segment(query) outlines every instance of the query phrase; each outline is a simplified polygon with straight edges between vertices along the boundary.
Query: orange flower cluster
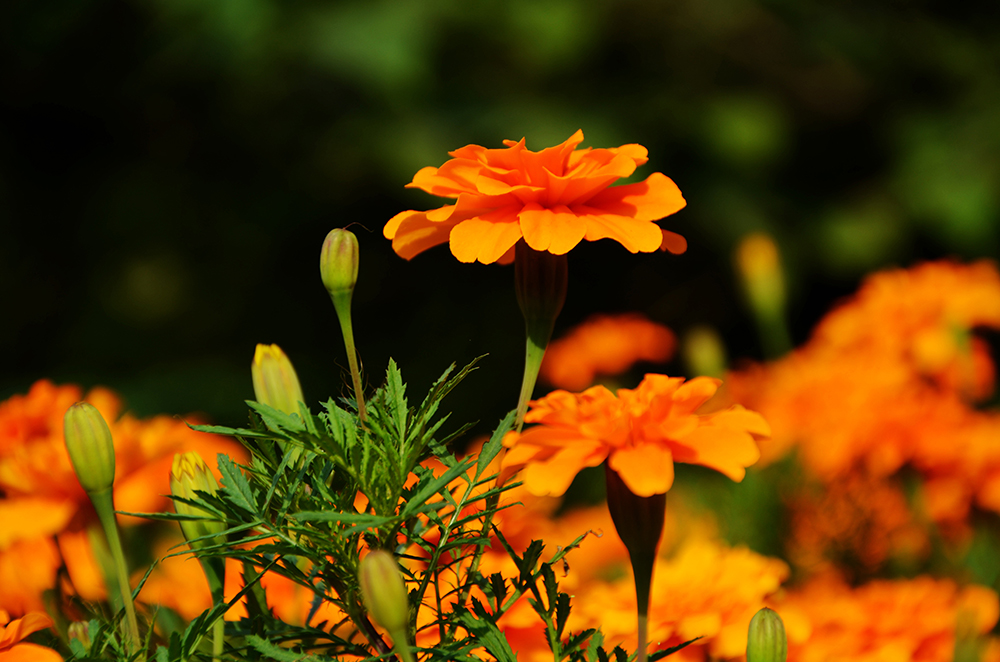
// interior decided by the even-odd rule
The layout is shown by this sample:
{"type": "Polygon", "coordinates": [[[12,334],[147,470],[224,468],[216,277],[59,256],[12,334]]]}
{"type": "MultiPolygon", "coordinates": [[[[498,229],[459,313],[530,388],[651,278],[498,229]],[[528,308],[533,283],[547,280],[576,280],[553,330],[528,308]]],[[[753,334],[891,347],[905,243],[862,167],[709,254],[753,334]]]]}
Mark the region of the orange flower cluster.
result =
{"type": "Polygon", "coordinates": [[[761,448],[765,461],[779,457],[794,446],[806,468],[828,484],[858,470],[875,477],[890,476],[906,465],[916,468],[925,479],[923,497],[927,514],[940,523],[955,524],[964,520],[972,504],[1000,512],[1000,447],[994,442],[1000,434],[1000,414],[973,410],[968,401],[989,395],[993,385],[993,366],[985,345],[971,333],[978,327],[1000,328],[1000,271],[990,262],[969,265],[941,262],[871,275],[856,295],[822,319],[809,343],[780,361],[732,373],[727,381],[734,400],[762,412],[773,427],[773,438],[761,448]]]}
{"type": "Polygon", "coordinates": [[[585,138],[579,130],[562,144],[536,152],[526,149],[525,140],[504,142],[506,149],[489,149],[473,144],[449,153],[453,157],[439,168],[429,167],[419,170],[408,187],[419,188],[435,196],[455,199],[456,203],[425,212],[412,210],[399,213],[386,224],[383,235],[392,241],[394,252],[407,259],[447,241],[453,254],[460,262],[507,263],[513,261],[513,248],[522,238],[531,249],[563,256],[580,242],[611,238],[632,252],[651,252],[661,248],[678,254],[687,249],[684,238],[658,227],[654,222],[681,209],[686,203],[674,182],[660,173],[654,173],[642,182],[609,188],[618,179],[632,175],[637,167],[647,163],[647,149],[635,143],[607,149],[576,149],[585,138]]]}
{"type": "Polygon", "coordinates": [[[619,315],[595,315],[576,327],[566,336],[549,344],[540,369],[540,377],[557,388],[572,391],[582,390],[593,384],[597,376],[613,376],[622,374],[638,361],[661,363],[670,359],[676,347],[676,337],[667,326],[650,321],[637,312],[619,315]]]}
{"type": "Polygon", "coordinates": [[[62,662],[62,656],[52,649],[36,644],[22,641],[30,634],[51,627],[54,623],[44,612],[29,612],[21,618],[12,621],[8,613],[0,608],[0,662],[62,662]]]}
{"type": "MultiPolygon", "coordinates": [[[[69,406],[85,398],[77,386],[57,386],[47,381],[38,381],[25,396],[15,396],[0,405],[0,539],[0,608],[16,615],[43,609],[42,591],[56,587],[56,574],[61,565],[66,564],[73,591],[85,600],[99,600],[105,597],[105,586],[88,539],[87,528],[96,524],[96,516],[71,466],[63,437],[63,417],[69,406]]],[[[193,431],[183,422],[164,415],[143,421],[122,412],[121,401],[107,389],[96,388],[85,396],[108,422],[114,439],[116,457],[115,508],[130,512],[153,512],[170,510],[168,477],[175,452],[193,450],[209,458],[222,451],[240,459],[246,456],[241,447],[232,440],[193,431]]],[[[134,518],[121,517],[124,525],[142,522],[134,518]]]]}
{"type": "MultiPolygon", "coordinates": [[[[956,625],[967,628],[970,634],[982,636],[989,632],[997,622],[1000,611],[997,595],[993,590],[978,586],[958,587],[954,582],[922,576],[911,580],[875,581],[855,589],[830,578],[819,579],[791,592],[775,607],[784,618],[789,639],[788,662],[881,662],[888,660],[915,662],[952,662],[955,647],[956,625]]],[[[987,639],[982,662],[1000,660],[1000,650],[995,639],[987,639]]]]}
{"type": "Polygon", "coordinates": [[[509,449],[501,465],[506,476],[524,467],[521,478],[529,491],[538,495],[561,496],[581,469],[600,465],[605,459],[634,495],[643,496],[666,493],[674,482],[673,462],[682,462],[710,467],[737,481],[742,480],[746,467],[757,461],[759,454],[755,439],[769,434],[768,425],[761,416],[738,405],[710,414],[700,414],[696,411],[715,394],[720,382],[710,378],[688,380],[649,373],[636,389],[619,389],[616,394],[599,385],[578,394],[556,391],[532,403],[525,422],[538,424],[521,434],[512,433],[503,442],[509,449]]]}

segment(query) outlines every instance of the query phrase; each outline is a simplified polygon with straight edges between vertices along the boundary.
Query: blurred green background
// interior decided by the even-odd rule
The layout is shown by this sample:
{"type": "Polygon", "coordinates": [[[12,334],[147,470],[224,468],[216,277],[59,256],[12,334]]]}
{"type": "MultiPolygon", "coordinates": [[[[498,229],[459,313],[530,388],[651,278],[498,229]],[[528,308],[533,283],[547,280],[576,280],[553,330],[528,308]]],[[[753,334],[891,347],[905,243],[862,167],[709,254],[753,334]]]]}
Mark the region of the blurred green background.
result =
{"type": "Polygon", "coordinates": [[[361,242],[361,278],[353,304],[358,345],[371,387],[379,383],[389,356],[396,358],[416,398],[450,362],[490,354],[449,405],[488,428],[516,403],[524,337],[509,267],[458,264],[444,246],[406,262],[394,255],[380,228],[398,210],[439,207],[439,199],[403,187],[420,167],[441,164],[449,151],[469,143],[494,147],[525,135],[532,150],[559,143],[581,127],[588,146],[646,145],[651,160],[636,176],[662,171],[677,182],[690,205],[662,224],[688,237],[687,255],[633,255],[609,241],[580,246],[570,256],[570,295],[556,334],[596,312],[639,310],[681,332],[699,323],[717,327],[733,356],[760,357],[759,342],[734,278],[731,254],[738,239],[751,230],[770,231],[780,243],[789,275],[791,335],[800,343],[823,312],[872,269],[931,257],[997,257],[1000,177],[1000,3],[892,0],[579,0],[8,0],[0,5],[0,290],[2,297],[0,397],[23,391],[37,378],[111,386],[140,414],[201,412],[217,422],[242,423],[251,389],[249,369],[255,342],[277,342],[289,353],[313,402],[347,390],[346,359],[332,307],[318,279],[319,246],[329,229],[350,224],[361,242]]]}

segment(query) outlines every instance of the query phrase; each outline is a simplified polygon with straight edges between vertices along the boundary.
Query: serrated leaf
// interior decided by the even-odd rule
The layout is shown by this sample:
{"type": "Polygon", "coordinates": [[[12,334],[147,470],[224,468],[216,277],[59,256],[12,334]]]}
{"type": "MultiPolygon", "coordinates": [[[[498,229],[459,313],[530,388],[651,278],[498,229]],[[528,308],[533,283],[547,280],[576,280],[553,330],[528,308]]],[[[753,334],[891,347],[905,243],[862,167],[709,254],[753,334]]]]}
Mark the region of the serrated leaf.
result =
{"type": "Polygon", "coordinates": [[[218,467],[222,475],[223,491],[230,495],[234,503],[250,513],[256,513],[252,491],[246,478],[233,460],[223,453],[218,453],[217,457],[218,467]]]}
{"type": "Polygon", "coordinates": [[[436,494],[444,487],[468,470],[472,463],[471,459],[460,462],[436,479],[425,485],[408,500],[401,513],[401,517],[405,519],[411,517],[419,507],[423,505],[429,500],[432,495],[436,494]]]}
{"type": "Polygon", "coordinates": [[[395,428],[394,433],[401,444],[406,440],[406,425],[408,410],[408,405],[405,396],[405,385],[397,365],[394,360],[390,358],[388,364],[386,374],[386,403],[388,407],[392,422],[395,428]]]}
{"type": "Polygon", "coordinates": [[[619,646],[616,646],[613,650],[616,662],[628,662],[629,655],[619,646]]]}
{"type": "Polygon", "coordinates": [[[315,656],[307,653],[300,653],[283,648],[271,642],[256,635],[251,635],[246,636],[246,642],[257,651],[273,660],[277,662],[304,662],[317,659],[315,656]]]}
{"type": "Polygon", "coordinates": [[[482,474],[493,460],[502,450],[502,442],[504,437],[513,427],[515,420],[516,411],[510,411],[501,421],[489,440],[482,448],[479,455],[475,477],[478,480],[482,474]]]}
{"type": "Polygon", "coordinates": [[[494,622],[494,618],[479,601],[474,598],[471,600],[474,614],[467,611],[459,615],[459,620],[468,631],[475,636],[476,642],[481,645],[492,655],[496,658],[497,662],[517,662],[517,658],[506,638],[494,622]]]}
{"type": "Polygon", "coordinates": [[[571,608],[569,595],[565,593],[559,593],[556,602],[556,616],[555,620],[556,630],[556,635],[561,639],[571,608]]]}

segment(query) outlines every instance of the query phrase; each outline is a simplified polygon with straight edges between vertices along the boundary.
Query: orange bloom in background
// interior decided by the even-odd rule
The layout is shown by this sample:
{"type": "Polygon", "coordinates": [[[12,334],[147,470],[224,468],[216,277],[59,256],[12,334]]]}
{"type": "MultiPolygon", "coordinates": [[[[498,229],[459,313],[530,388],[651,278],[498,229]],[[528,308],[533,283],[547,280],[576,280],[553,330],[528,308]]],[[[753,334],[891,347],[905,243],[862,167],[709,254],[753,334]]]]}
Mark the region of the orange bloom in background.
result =
{"type": "MultiPolygon", "coordinates": [[[[996,624],[1000,610],[996,592],[983,586],[960,587],[950,580],[921,576],[910,580],[875,581],[854,589],[833,578],[820,578],[790,592],[773,606],[785,621],[788,638],[788,662],[881,662],[887,660],[922,662],[951,662],[954,652],[956,624],[960,621],[973,633],[984,636],[996,624]]],[[[987,639],[987,652],[983,660],[997,660],[996,640],[987,639]]]]}
{"type": "Polygon", "coordinates": [[[513,261],[513,248],[522,237],[531,249],[564,255],[583,240],[592,241],[611,237],[632,253],[662,249],[683,254],[687,242],[679,235],[662,229],[654,222],[680,210],[686,203],[674,181],[656,172],[640,183],[611,187],[618,179],[632,175],[637,167],[647,163],[647,149],[635,143],[607,149],[576,149],[585,138],[580,130],[560,145],[532,153],[522,141],[504,141],[505,149],[489,149],[473,144],[449,153],[452,157],[439,168],[422,168],[407,187],[418,188],[436,196],[456,199],[456,203],[428,211],[404,211],[391,218],[383,230],[397,254],[406,259],[448,241],[453,254],[460,262],[507,263],[513,261]]]}
{"type": "MultiPolygon", "coordinates": [[[[34,384],[27,395],[17,395],[0,404],[0,522],[0,587],[0,608],[17,615],[42,608],[41,592],[55,586],[56,570],[65,562],[75,592],[85,600],[99,601],[105,597],[103,582],[85,530],[95,521],[89,499],[74,474],[63,438],[63,419],[67,408],[85,397],[79,386],[57,386],[44,379],[34,384]]],[[[131,512],[157,512],[171,509],[169,482],[170,469],[175,452],[192,450],[210,458],[223,451],[241,462],[247,457],[243,448],[233,440],[192,430],[182,421],[165,415],[142,420],[123,412],[120,399],[107,389],[95,388],[86,395],[86,400],[95,406],[109,424],[115,444],[116,476],[113,493],[116,509],[131,512]]],[[[145,520],[120,516],[122,524],[139,524],[145,520]]]]}
{"type": "Polygon", "coordinates": [[[12,620],[7,612],[0,608],[0,662],[62,662],[62,655],[51,649],[37,644],[22,642],[26,637],[35,632],[52,627],[53,621],[43,612],[33,611],[26,614],[21,618],[12,620]]]}
{"type": "Polygon", "coordinates": [[[737,481],[742,480],[746,467],[757,461],[760,455],[754,438],[769,435],[769,428],[763,417],[738,405],[725,410],[703,415],[697,413],[698,408],[714,395],[721,381],[703,376],[689,381],[650,373],[636,389],[618,389],[617,396],[601,385],[578,394],[558,390],[532,403],[525,420],[537,425],[520,434],[510,433],[503,443],[509,449],[502,463],[502,473],[508,475],[524,467],[521,478],[529,491],[537,495],[562,495],[581,468],[600,465],[605,459],[634,495],[643,496],[666,493],[673,483],[673,462],[682,462],[710,467],[737,481]]]}
{"type": "MultiPolygon", "coordinates": [[[[670,657],[679,661],[736,658],[745,653],[750,619],[780,587],[789,574],[788,566],[781,560],[760,555],[744,547],[729,548],[723,544],[701,537],[693,537],[684,543],[671,559],[658,559],[654,572],[649,615],[649,639],[652,650],[661,650],[698,637],[703,638],[670,657]]],[[[636,643],[635,617],[636,599],[631,577],[627,575],[614,582],[592,582],[577,590],[567,628],[572,631],[599,626],[606,636],[605,648],[624,643],[626,650],[634,650],[636,643]]]]}
{"type": "Polygon", "coordinates": [[[557,388],[578,391],[592,385],[597,375],[614,376],[626,372],[638,361],[661,363],[670,359],[676,349],[676,337],[667,326],[650,321],[637,312],[619,315],[596,315],[571,330],[569,334],[549,344],[540,369],[540,377],[557,388]]]}

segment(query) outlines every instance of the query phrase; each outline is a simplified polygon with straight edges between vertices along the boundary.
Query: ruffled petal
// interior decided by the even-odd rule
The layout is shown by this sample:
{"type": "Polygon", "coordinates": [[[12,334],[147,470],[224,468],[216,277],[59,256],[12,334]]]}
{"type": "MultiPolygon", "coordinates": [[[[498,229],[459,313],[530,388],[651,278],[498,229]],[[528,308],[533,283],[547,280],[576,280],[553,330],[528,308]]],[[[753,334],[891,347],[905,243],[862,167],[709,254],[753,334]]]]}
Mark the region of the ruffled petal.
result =
{"type": "Polygon", "coordinates": [[[586,467],[598,466],[607,457],[608,449],[599,442],[576,444],[562,449],[545,460],[532,462],[525,467],[521,476],[527,490],[537,496],[562,496],[579,471],[586,467]]]}
{"type": "Polygon", "coordinates": [[[543,208],[538,205],[526,205],[521,211],[518,216],[522,233],[528,246],[537,251],[547,251],[556,255],[562,255],[568,252],[583,240],[587,227],[586,222],[566,207],[561,206],[550,209],[543,208]]]}
{"type": "Polygon", "coordinates": [[[731,479],[738,482],[742,480],[746,473],[745,468],[754,464],[760,457],[759,448],[749,432],[707,424],[700,427],[676,444],[672,444],[676,461],[707,466],[722,473],[731,479]]]}
{"type": "Polygon", "coordinates": [[[617,449],[609,455],[609,467],[617,472],[631,492],[641,497],[648,497],[653,495],[666,493],[672,485],[674,478],[673,458],[669,447],[653,444],[642,444],[636,446],[617,449]]]}
{"type": "Polygon", "coordinates": [[[578,214],[583,215],[588,226],[584,238],[589,241],[594,241],[605,238],[609,238],[619,242],[632,253],[657,251],[662,242],[662,233],[660,228],[651,222],[637,220],[633,218],[605,213],[601,210],[585,206],[579,206],[571,208],[578,214]]]}
{"type": "Polygon", "coordinates": [[[515,207],[508,207],[488,213],[482,216],[462,221],[452,228],[449,236],[451,251],[459,261],[467,263],[478,261],[484,264],[496,262],[508,252],[522,236],[516,213],[520,210],[515,207]]]}
{"type": "Polygon", "coordinates": [[[666,230],[662,230],[663,239],[660,246],[660,250],[677,255],[683,254],[687,249],[687,240],[682,236],[676,233],[666,230]]]}
{"type": "Polygon", "coordinates": [[[53,623],[52,619],[43,612],[32,611],[27,613],[21,618],[12,621],[0,629],[0,650],[10,647],[35,632],[51,627],[53,623]]]}
{"type": "Polygon", "coordinates": [[[76,503],[69,499],[58,499],[39,497],[0,499],[0,521],[3,525],[0,529],[0,549],[5,549],[17,541],[54,535],[63,530],[77,510],[76,503]]]}
{"type": "Polygon", "coordinates": [[[655,221],[677,212],[685,206],[686,202],[676,184],[662,173],[653,173],[644,182],[608,188],[598,193],[585,202],[587,206],[598,209],[609,214],[628,217],[643,221],[655,221]]]}
{"type": "Polygon", "coordinates": [[[384,235],[392,240],[393,250],[402,257],[408,260],[428,249],[448,241],[451,230],[459,221],[434,222],[428,219],[428,212],[407,211],[394,216],[384,228],[384,235]]]}

